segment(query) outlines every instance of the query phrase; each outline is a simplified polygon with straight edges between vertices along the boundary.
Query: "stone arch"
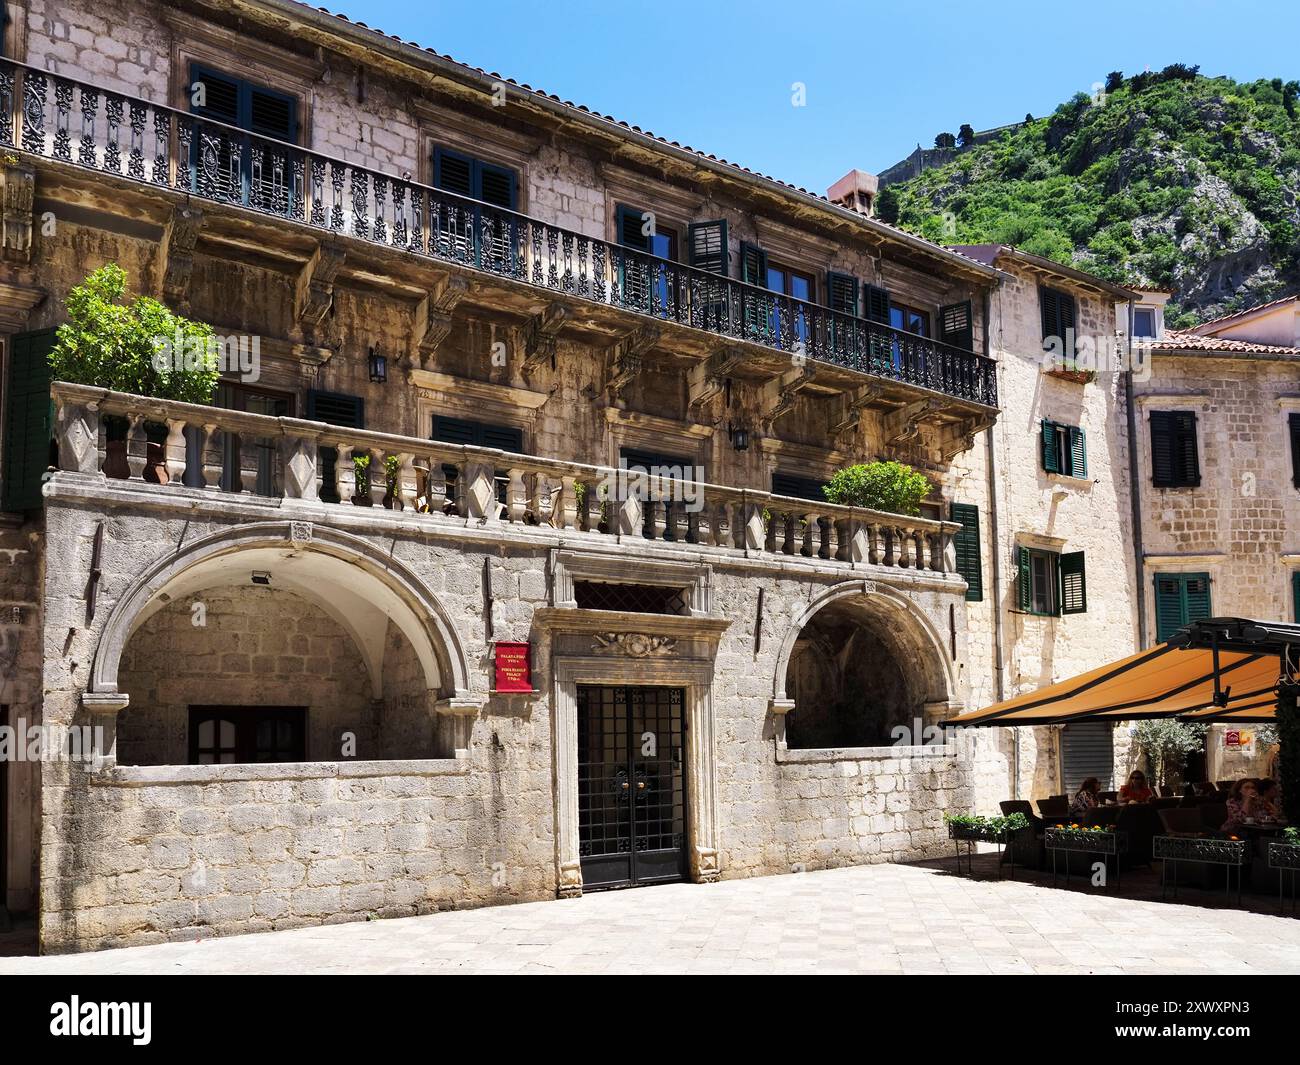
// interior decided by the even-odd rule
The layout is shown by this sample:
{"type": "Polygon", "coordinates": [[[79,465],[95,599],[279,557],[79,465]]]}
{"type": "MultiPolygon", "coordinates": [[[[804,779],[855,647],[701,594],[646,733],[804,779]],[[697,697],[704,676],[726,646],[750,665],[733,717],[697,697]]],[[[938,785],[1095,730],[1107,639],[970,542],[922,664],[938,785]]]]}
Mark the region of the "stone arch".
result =
{"type": "Polygon", "coordinates": [[[470,700],[467,660],[451,620],[438,598],[412,570],[362,538],[320,526],[285,521],[242,525],[203,537],[152,563],[118,600],[110,612],[96,648],[88,692],[94,698],[116,694],[122,653],[135,630],[168,602],[229,581],[234,573],[262,570],[294,592],[321,607],[350,634],[370,667],[372,686],[378,683],[387,623],[390,619],[406,636],[419,659],[428,689],[453,700],[470,700]]]}
{"type": "Polygon", "coordinates": [[[790,668],[800,640],[809,631],[835,620],[867,629],[897,665],[910,705],[916,709],[955,706],[956,674],[945,640],[933,623],[908,595],[871,581],[855,580],[829,587],[810,602],[791,623],[782,640],[774,672],[771,710],[782,717],[796,709],[790,668]]]}

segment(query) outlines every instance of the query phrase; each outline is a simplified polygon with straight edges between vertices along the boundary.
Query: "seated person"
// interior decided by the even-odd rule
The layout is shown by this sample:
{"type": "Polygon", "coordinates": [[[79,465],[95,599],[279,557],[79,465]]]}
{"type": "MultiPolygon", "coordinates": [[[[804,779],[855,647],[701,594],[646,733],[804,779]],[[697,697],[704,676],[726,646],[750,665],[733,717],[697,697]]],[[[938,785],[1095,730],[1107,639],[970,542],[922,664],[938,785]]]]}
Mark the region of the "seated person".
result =
{"type": "Polygon", "coordinates": [[[1227,800],[1228,819],[1223,824],[1222,831],[1233,833],[1241,831],[1248,817],[1252,818],[1256,816],[1253,810],[1258,798],[1258,794],[1255,780],[1243,777],[1234,784],[1227,800]]]}
{"type": "Polygon", "coordinates": [[[1120,789],[1118,797],[1121,803],[1141,803],[1148,802],[1153,796],[1152,790],[1148,787],[1144,773],[1135,769],[1130,775],[1126,784],[1120,789]]]}
{"type": "Polygon", "coordinates": [[[1279,789],[1275,781],[1268,778],[1261,778],[1256,783],[1257,797],[1251,815],[1259,819],[1269,819],[1276,820],[1280,815],[1279,789]]]}
{"type": "Polygon", "coordinates": [[[1070,811],[1071,816],[1081,816],[1098,806],[1098,796],[1101,789],[1099,780],[1095,777],[1088,777],[1082,783],[1071,804],[1070,811]]]}

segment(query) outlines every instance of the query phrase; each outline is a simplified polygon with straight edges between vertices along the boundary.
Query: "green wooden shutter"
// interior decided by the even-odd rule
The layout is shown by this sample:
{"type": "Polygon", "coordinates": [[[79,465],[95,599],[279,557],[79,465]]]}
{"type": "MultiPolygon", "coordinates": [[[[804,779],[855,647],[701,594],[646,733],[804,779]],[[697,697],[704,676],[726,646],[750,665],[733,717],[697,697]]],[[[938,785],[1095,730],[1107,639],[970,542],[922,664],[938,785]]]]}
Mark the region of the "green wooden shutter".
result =
{"type": "Polygon", "coordinates": [[[1208,619],[1212,616],[1211,610],[1210,579],[1208,573],[1184,574],[1184,584],[1186,607],[1186,622],[1208,619]]]}
{"type": "Polygon", "coordinates": [[[43,478],[50,464],[53,423],[48,355],[56,340],[56,329],[14,335],[9,342],[8,377],[5,386],[5,427],[3,457],[3,498],[0,502],[0,509],[11,511],[35,510],[41,507],[43,478]]]}
{"type": "Polygon", "coordinates": [[[889,320],[890,294],[887,289],[876,285],[864,285],[864,297],[865,317],[870,320],[888,324],[889,320]]]}
{"type": "Polygon", "coordinates": [[[1300,412],[1291,412],[1288,416],[1288,426],[1294,487],[1300,488],[1300,412]]]}
{"type": "Polygon", "coordinates": [[[1049,337],[1060,336],[1057,294],[1054,290],[1040,285],[1039,290],[1040,315],[1042,332],[1042,337],[1045,343],[1049,337]]]}
{"type": "Polygon", "coordinates": [[[740,257],[741,279],[744,283],[766,288],[767,278],[767,254],[761,247],[743,241],[740,246],[740,257]]]}
{"type": "Polygon", "coordinates": [[[245,83],[244,88],[248,98],[248,129],[255,134],[291,143],[296,143],[298,131],[298,102],[296,98],[276,91],[245,83]]]}
{"type": "Polygon", "coordinates": [[[966,580],[968,587],[964,597],[968,601],[983,601],[979,512],[977,506],[955,502],[950,504],[950,519],[963,525],[953,538],[957,572],[966,580]]]}
{"type": "Polygon", "coordinates": [[[494,448],[513,453],[523,453],[523,431],[517,427],[479,423],[480,440],[476,441],[485,447],[494,448]]]}
{"type": "Polygon", "coordinates": [[[1070,475],[1080,478],[1087,477],[1086,437],[1084,429],[1080,427],[1069,427],[1069,455],[1071,463],[1070,475]]]}
{"type": "Polygon", "coordinates": [[[476,197],[486,203],[511,210],[517,208],[517,173],[513,169],[475,160],[476,197]]]}
{"type": "Polygon", "coordinates": [[[239,80],[222,75],[197,64],[191,64],[188,95],[192,113],[234,126],[242,126],[243,110],[241,106],[241,84],[239,80]],[[195,87],[202,83],[204,104],[200,107],[193,106],[195,87]]]}
{"type": "Polygon", "coordinates": [[[692,223],[688,227],[688,264],[695,268],[724,276],[728,274],[729,261],[727,221],[722,219],[692,223]]]}
{"type": "Polygon", "coordinates": [[[1157,487],[1167,487],[1175,484],[1174,464],[1173,453],[1174,449],[1172,425],[1172,412],[1164,411],[1152,411],[1149,416],[1151,440],[1152,468],[1152,484],[1157,487]]]}
{"type": "Polygon", "coordinates": [[[1085,613],[1087,608],[1085,563],[1084,552],[1065,553],[1060,556],[1058,569],[1060,585],[1060,613],[1065,614],[1085,613]]]}
{"type": "Polygon", "coordinates": [[[1023,611],[1029,611],[1032,606],[1032,584],[1029,549],[1022,546],[1017,546],[1017,592],[1018,608],[1023,611]]]}
{"type": "Polygon", "coordinates": [[[439,147],[434,149],[433,166],[433,183],[435,187],[463,197],[474,198],[474,162],[470,157],[448,149],[439,147]]]}
{"type": "Polygon", "coordinates": [[[1042,466],[1045,471],[1051,473],[1060,473],[1059,454],[1057,442],[1057,435],[1059,428],[1055,423],[1044,419],[1041,424],[1041,454],[1042,466]]]}
{"type": "Polygon", "coordinates": [[[1175,438],[1175,456],[1176,470],[1181,484],[1191,487],[1200,485],[1199,460],[1196,427],[1197,415],[1192,411],[1174,412],[1176,433],[1175,438]]]}
{"type": "Polygon", "coordinates": [[[1190,622],[1209,618],[1211,613],[1210,579],[1208,573],[1189,573],[1185,574],[1156,574],[1155,581],[1156,640],[1164,643],[1179,629],[1190,622]]]}
{"type": "Polygon", "coordinates": [[[857,316],[858,312],[858,279],[851,275],[829,270],[827,274],[827,306],[837,312],[857,316]]]}
{"type": "Polygon", "coordinates": [[[971,300],[957,303],[941,307],[939,311],[940,340],[944,343],[967,350],[973,350],[973,321],[971,300]]]}
{"type": "Polygon", "coordinates": [[[1291,577],[1293,604],[1293,620],[1300,623],[1300,571],[1293,571],[1291,577]]]}

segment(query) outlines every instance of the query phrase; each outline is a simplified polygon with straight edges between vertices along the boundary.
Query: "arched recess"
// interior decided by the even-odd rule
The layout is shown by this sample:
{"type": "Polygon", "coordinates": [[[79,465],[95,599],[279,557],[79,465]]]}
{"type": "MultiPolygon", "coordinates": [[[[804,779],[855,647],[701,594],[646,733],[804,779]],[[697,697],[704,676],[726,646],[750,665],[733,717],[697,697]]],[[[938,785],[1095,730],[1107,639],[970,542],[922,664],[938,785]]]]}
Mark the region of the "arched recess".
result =
{"type": "Polygon", "coordinates": [[[815,620],[836,617],[848,620],[859,619],[877,631],[888,633],[891,652],[896,655],[918,703],[928,707],[955,706],[956,677],[946,641],[930,620],[907,595],[870,581],[856,580],[829,587],[809,603],[793,621],[783,637],[777,659],[773,682],[772,712],[783,716],[796,708],[789,691],[791,662],[802,634],[815,620]]]}
{"type": "Polygon", "coordinates": [[[420,661],[428,689],[452,699],[470,699],[466,658],[448,614],[431,590],[411,570],[364,539],[318,525],[306,530],[300,522],[277,522],[238,526],[197,540],[153,563],[113,606],[96,649],[89,690],[92,697],[116,694],[122,653],[133,632],[164,605],[211,588],[249,580],[253,572],[267,573],[273,586],[282,586],[321,608],[350,634],[367,664],[374,694],[380,694],[385,633],[390,620],[405,634],[420,661]]]}

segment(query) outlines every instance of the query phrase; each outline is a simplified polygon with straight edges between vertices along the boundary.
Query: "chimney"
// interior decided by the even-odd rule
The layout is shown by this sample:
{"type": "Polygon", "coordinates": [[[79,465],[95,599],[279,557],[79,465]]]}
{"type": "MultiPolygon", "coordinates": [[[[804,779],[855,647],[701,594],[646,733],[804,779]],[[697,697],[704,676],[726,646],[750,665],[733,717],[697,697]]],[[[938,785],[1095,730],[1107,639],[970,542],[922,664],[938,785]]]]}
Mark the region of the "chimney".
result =
{"type": "Polygon", "coordinates": [[[868,216],[872,216],[875,200],[879,186],[879,178],[873,174],[854,169],[832,185],[827,192],[827,198],[835,203],[868,216]]]}

